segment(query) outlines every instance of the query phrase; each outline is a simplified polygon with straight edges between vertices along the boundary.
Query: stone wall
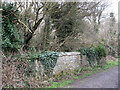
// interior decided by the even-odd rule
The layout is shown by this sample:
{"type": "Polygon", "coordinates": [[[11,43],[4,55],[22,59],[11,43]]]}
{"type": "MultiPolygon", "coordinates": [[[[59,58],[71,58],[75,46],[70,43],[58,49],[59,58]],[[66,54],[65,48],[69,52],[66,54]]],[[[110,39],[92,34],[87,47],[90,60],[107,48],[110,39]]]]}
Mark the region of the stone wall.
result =
{"type": "Polygon", "coordinates": [[[54,69],[53,74],[56,74],[62,71],[69,70],[74,70],[84,66],[88,65],[85,55],[84,57],[83,55],[81,59],[81,54],[78,52],[63,52],[65,53],[61,53],[58,58],[56,65],[54,69]]]}
{"type": "MultiPolygon", "coordinates": [[[[85,55],[82,55],[78,52],[61,52],[59,55],[58,59],[57,60],[56,66],[54,67],[53,74],[57,74],[61,72],[61,71],[65,71],[74,70],[82,67],[89,66],[89,64],[85,55]]],[[[37,61],[37,59],[35,63],[36,65],[36,71],[38,71],[38,73],[36,73],[36,76],[40,76],[38,75],[43,76],[44,71],[43,66],[40,62],[41,61],[37,61]],[[39,74],[40,72],[41,74],[42,75],[39,74]]],[[[103,64],[105,63],[106,59],[107,58],[102,58],[100,63],[103,64]]],[[[97,62],[94,63],[97,64],[97,62]]]]}

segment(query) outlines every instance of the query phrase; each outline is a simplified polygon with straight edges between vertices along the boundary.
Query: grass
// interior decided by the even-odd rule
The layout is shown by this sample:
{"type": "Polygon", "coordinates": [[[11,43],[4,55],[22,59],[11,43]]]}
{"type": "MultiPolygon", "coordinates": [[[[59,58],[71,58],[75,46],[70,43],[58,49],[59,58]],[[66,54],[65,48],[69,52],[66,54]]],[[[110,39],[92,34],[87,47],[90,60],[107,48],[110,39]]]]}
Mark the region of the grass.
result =
{"type": "MultiPolygon", "coordinates": [[[[109,61],[107,62],[106,63],[106,64],[102,66],[98,66],[91,68],[92,67],[87,67],[81,68],[83,69],[79,72],[76,71],[75,74],[76,72],[79,73],[84,73],[81,75],[77,75],[79,76],[73,75],[71,80],[65,80],[61,82],[62,81],[58,82],[52,82],[52,85],[46,88],[58,88],[63,87],[69,85],[75,81],[77,79],[81,79],[92,75],[102,70],[108,69],[112,67],[117,66],[120,64],[120,61],[109,61]]],[[[58,78],[59,78],[59,77],[58,76],[58,78]]]]}
{"type": "Polygon", "coordinates": [[[66,80],[68,81],[60,82],[53,82],[51,87],[50,85],[48,88],[56,88],[60,87],[71,84],[73,81],[74,80],[66,80]]]}
{"type": "Polygon", "coordinates": [[[107,69],[114,66],[118,66],[120,63],[120,61],[110,61],[108,62],[104,65],[102,67],[103,69],[107,69]]]}

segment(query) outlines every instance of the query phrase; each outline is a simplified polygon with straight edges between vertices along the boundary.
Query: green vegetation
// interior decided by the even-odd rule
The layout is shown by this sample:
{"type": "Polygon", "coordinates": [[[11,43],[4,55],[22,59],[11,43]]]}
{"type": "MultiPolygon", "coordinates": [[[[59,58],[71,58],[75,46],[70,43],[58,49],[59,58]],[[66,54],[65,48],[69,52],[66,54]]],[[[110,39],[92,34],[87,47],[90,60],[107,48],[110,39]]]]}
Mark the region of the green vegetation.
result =
{"type": "MultiPolygon", "coordinates": [[[[25,72],[28,76],[32,75],[32,73],[36,72],[35,69],[35,60],[37,60],[41,62],[44,67],[44,71],[46,71],[44,73],[49,77],[51,77],[53,72],[53,70],[57,62],[57,57],[58,59],[59,52],[45,51],[46,52],[36,53],[29,53],[25,55],[27,56],[22,55],[24,56],[17,57],[23,60],[24,58],[28,58],[27,59],[29,66],[26,70],[26,72],[25,72]]],[[[19,67],[21,66],[19,65],[18,65],[19,67]]]]}
{"type": "MultiPolygon", "coordinates": [[[[119,63],[120,65],[120,62],[114,61],[108,61],[105,65],[101,66],[97,66],[92,68],[90,67],[85,67],[81,69],[74,72],[75,73],[77,73],[78,75],[74,75],[76,74],[73,75],[71,80],[65,80],[61,82],[52,82],[52,85],[47,88],[57,88],[66,86],[72,83],[73,82],[75,81],[73,80],[80,79],[81,79],[92,75],[100,71],[113,67],[118,65],[119,63]],[[81,73],[83,74],[81,75],[78,74],[81,73]],[[80,71],[80,72],[79,72],[79,71],[80,71]]],[[[62,78],[58,77],[59,78],[61,79],[62,78]]],[[[71,73],[71,72],[70,71],[70,73],[71,73]]],[[[72,73],[73,73],[73,72],[72,71],[72,73]]],[[[61,74],[61,76],[62,76],[62,75],[61,74]]],[[[65,75],[64,74],[64,76],[65,76],[65,75]]],[[[56,76],[56,78],[57,78],[57,77],[56,76]]]]}
{"type": "Polygon", "coordinates": [[[108,68],[116,66],[120,64],[120,61],[110,61],[108,62],[104,65],[101,67],[104,69],[108,69],[108,68]]]}
{"type": "MultiPolygon", "coordinates": [[[[92,74],[94,69],[95,73],[99,69],[105,69],[113,66],[117,63],[110,62],[105,65],[107,66],[100,66],[103,59],[100,58],[106,57],[106,50],[109,55],[115,56],[117,51],[117,33],[116,28],[117,22],[115,22],[114,14],[112,12],[109,17],[110,21],[108,20],[103,20],[105,25],[102,25],[101,21],[102,13],[107,6],[105,3],[97,2],[92,3],[90,2],[82,2],[80,3],[72,2],[19,2],[12,3],[2,1],[4,2],[0,2],[0,22],[1,44],[0,42],[1,47],[1,51],[0,51],[2,59],[3,73],[3,87],[25,87],[23,86],[35,88],[47,86],[46,83],[44,86],[41,82],[51,77],[53,73],[53,69],[56,65],[59,52],[71,52],[75,51],[80,48],[78,51],[84,54],[80,56],[86,55],[89,63],[90,67],[85,68],[85,67],[75,71],[69,71],[65,73],[64,72],[54,77],[56,77],[58,81],[60,80],[73,78],[74,79],[82,78],[88,76],[92,74]],[[96,46],[97,42],[105,44],[96,46]],[[14,80],[16,76],[20,81],[14,80]],[[8,72],[13,74],[8,76],[8,72]],[[82,73],[87,73],[84,75],[79,75],[82,73]],[[109,26],[105,29],[104,26],[109,26]],[[43,64],[43,67],[40,65],[39,64],[43,64]],[[82,48],[80,47],[88,47],[86,48],[82,48]],[[102,30],[104,32],[101,32],[101,28],[102,30]],[[95,45],[91,47],[91,45],[95,45]],[[101,34],[104,33],[106,34],[101,34]]],[[[56,82],[53,87],[57,86],[62,86],[70,83],[73,81],[68,81],[60,83],[56,82]]]]}
{"type": "Polygon", "coordinates": [[[87,61],[88,59],[89,64],[91,67],[95,65],[95,62],[97,62],[97,65],[100,65],[100,59],[101,61],[102,57],[106,57],[106,51],[105,46],[100,44],[100,45],[94,47],[82,48],[78,50],[82,55],[86,55],[87,57],[87,61]]]}
{"type": "Polygon", "coordinates": [[[68,81],[60,82],[53,82],[51,87],[50,85],[48,88],[56,88],[60,87],[71,84],[73,81],[74,80],[66,80],[68,81]]]}
{"type": "Polygon", "coordinates": [[[44,52],[39,55],[39,59],[44,67],[45,73],[47,75],[50,77],[52,74],[54,68],[57,62],[57,60],[59,53],[57,52],[44,52]]]}
{"type": "Polygon", "coordinates": [[[2,21],[2,31],[0,31],[2,34],[2,48],[3,52],[9,52],[7,51],[12,52],[19,51],[17,50],[21,47],[22,41],[20,37],[19,33],[16,27],[16,23],[18,18],[19,12],[17,8],[16,8],[14,4],[3,3],[2,8],[3,8],[2,15],[3,16],[4,16],[2,19],[3,23],[2,21]]]}

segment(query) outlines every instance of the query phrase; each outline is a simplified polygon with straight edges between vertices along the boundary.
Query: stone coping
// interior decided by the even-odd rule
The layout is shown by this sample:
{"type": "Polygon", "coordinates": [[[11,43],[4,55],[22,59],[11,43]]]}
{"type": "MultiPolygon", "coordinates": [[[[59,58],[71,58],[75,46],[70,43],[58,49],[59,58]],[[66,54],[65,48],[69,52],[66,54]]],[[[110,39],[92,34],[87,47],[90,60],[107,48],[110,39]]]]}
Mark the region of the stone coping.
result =
{"type": "Polygon", "coordinates": [[[66,56],[71,56],[82,55],[78,52],[60,52],[59,57],[66,56]]]}

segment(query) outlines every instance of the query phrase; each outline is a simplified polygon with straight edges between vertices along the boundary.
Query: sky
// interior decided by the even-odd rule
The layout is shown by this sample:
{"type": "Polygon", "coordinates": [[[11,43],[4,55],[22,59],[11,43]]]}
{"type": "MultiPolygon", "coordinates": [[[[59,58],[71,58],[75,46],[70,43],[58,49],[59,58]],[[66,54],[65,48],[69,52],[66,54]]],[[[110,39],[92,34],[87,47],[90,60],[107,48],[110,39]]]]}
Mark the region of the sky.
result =
{"type": "MultiPolygon", "coordinates": [[[[108,8],[106,8],[106,10],[104,11],[104,13],[107,13],[109,15],[110,12],[112,12],[115,13],[115,17],[116,17],[116,19],[118,19],[118,3],[120,0],[104,0],[104,1],[107,1],[109,5],[110,4],[108,7],[108,8]]],[[[98,0],[87,0],[87,1],[98,1],[98,0]]],[[[3,1],[11,1],[11,0],[3,0],[3,1]]],[[[37,1],[44,1],[44,0],[37,0],[37,1]]],[[[68,1],[74,1],[74,0],[68,0],[68,1]]],[[[24,1],[24,0],[20,0],[20,1],[24,1]]],[[[84,0],[80,0],[80,1],[84,1],[84,0]]],[[[31,0],[28,0],[28,1],[31,1],[31,0]]],[[[47,1],[50,1],[50,0],[47,1]]],[[[79,0],[76,0],[79,1],[79,0]]],[[[13,1],[13,0],[12,1],[13,1]]],[[[52,0],[53,1],[53,0],[52,0]]],[[[62,1],[62,0],[61,1],[62,1]]],[[[86,0],[85,0],[86,1],[86,0]]],[[[119,5],[120,6],[120,5],[119,5]]]]}
{"type": "MultiPolygon", "coordinates": [[[[120,0],[108,0],[111,4],[109,6],[105,11],[105,12],[110,13],[111,12],[115,13],[116,20],[118,17],[118,3],[120,0]]],[[[120,6],[120,5],[119,4],[119,6],[120,6]]]]}

